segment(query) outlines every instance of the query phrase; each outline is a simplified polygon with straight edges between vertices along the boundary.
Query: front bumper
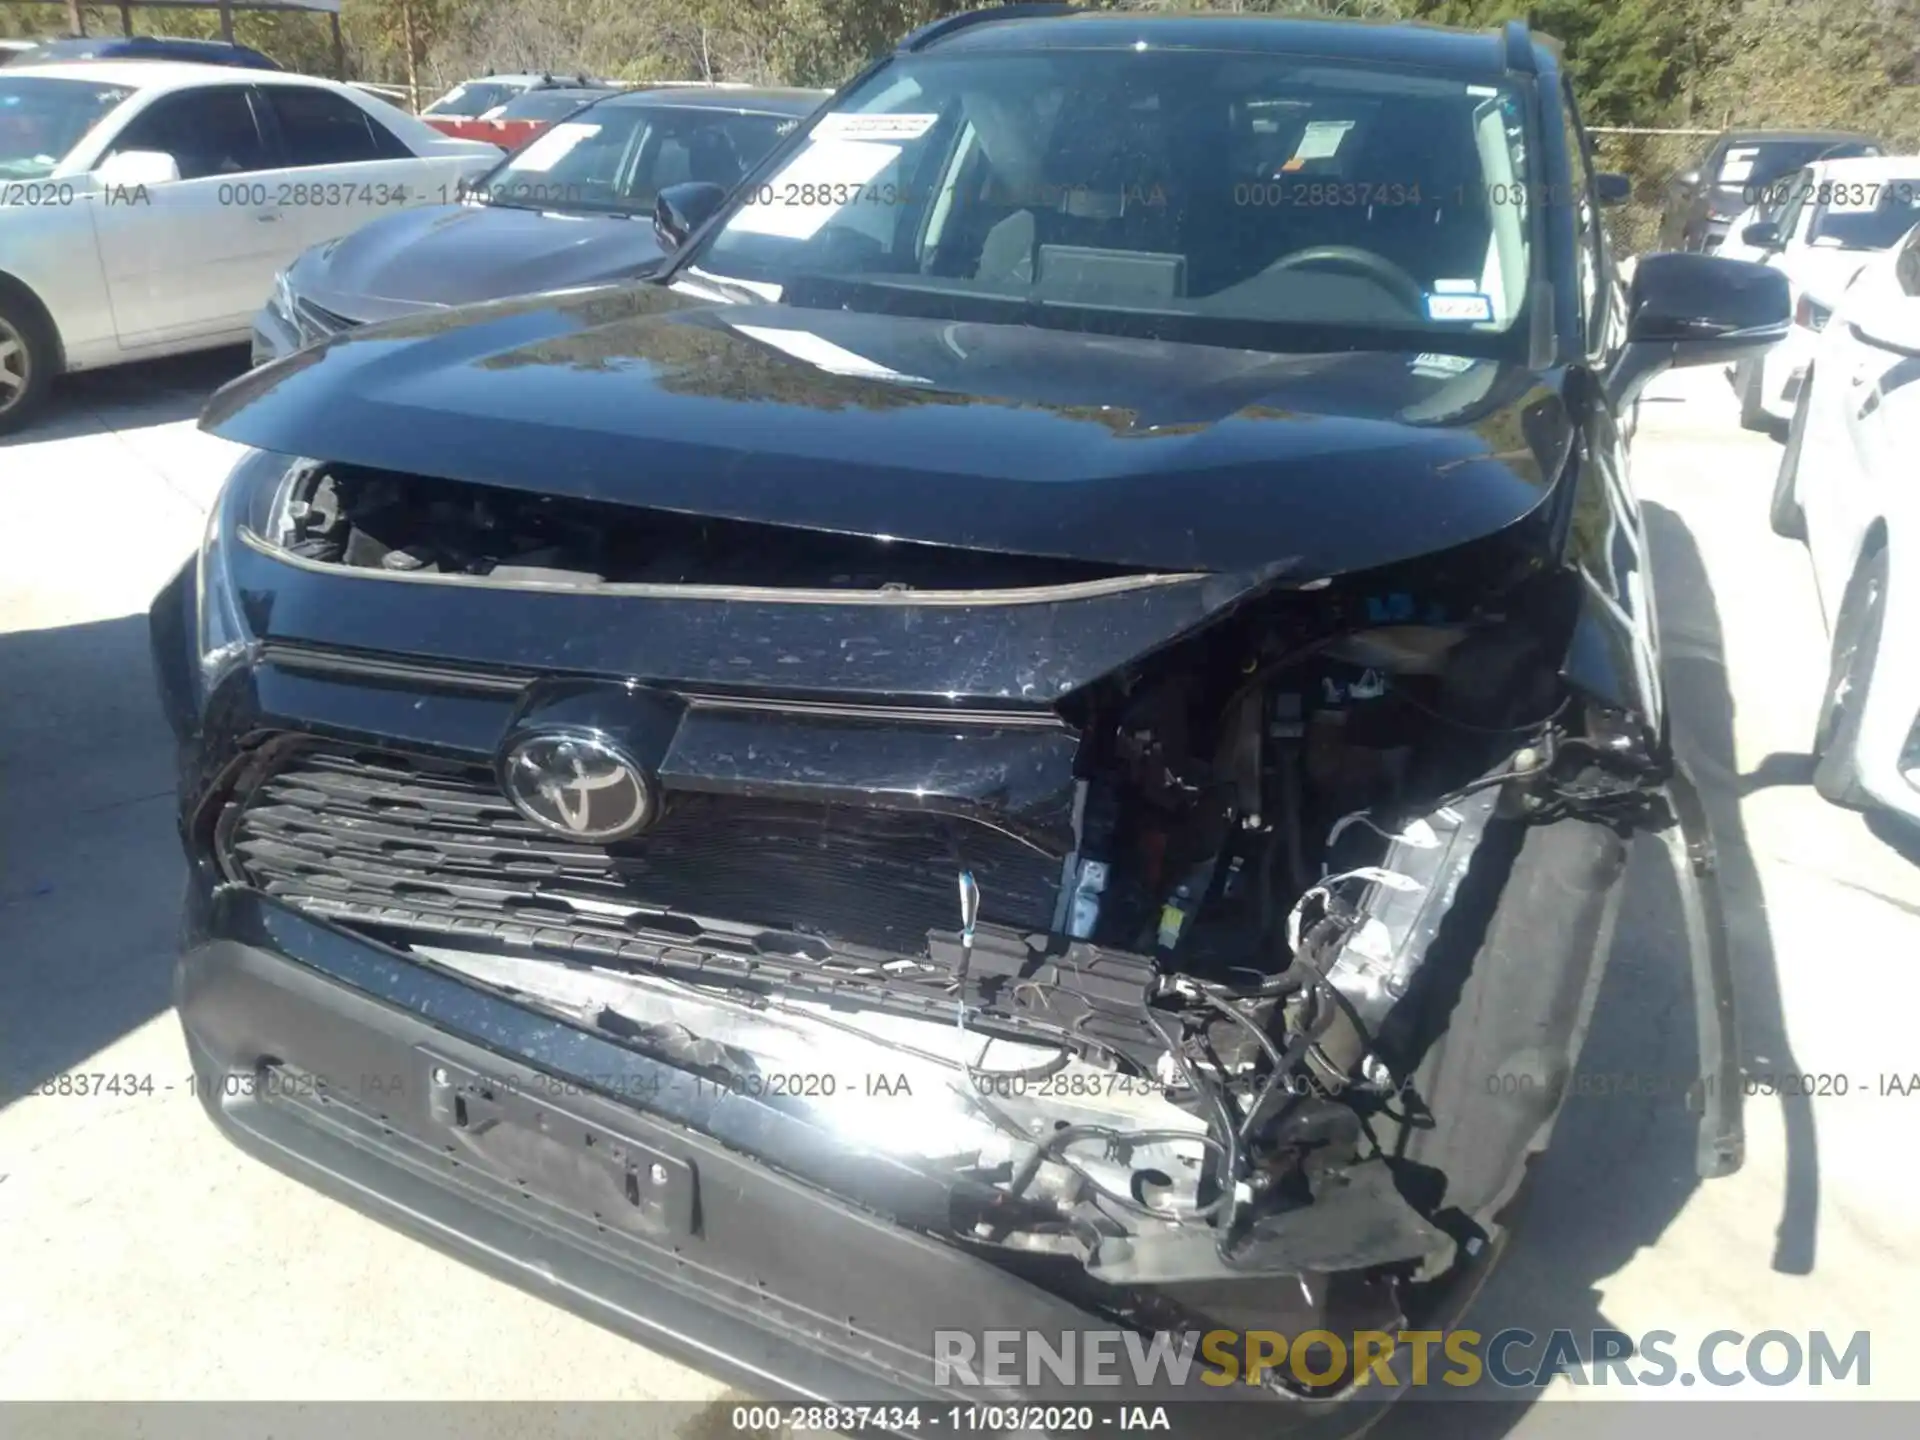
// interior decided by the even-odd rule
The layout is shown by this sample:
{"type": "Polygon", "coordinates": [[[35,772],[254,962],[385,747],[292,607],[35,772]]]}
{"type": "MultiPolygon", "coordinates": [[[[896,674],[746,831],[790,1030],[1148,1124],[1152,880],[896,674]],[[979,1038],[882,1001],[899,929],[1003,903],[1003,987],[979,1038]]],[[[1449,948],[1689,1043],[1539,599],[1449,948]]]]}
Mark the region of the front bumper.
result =
{"type": "Polygon", "coordinates": [[[1207,1429],[1330,1437],[1354,1433],[1392,1392],[1315,1403],[1238,1385],[1230,1394],[1197,1383],[1142,1386],[1126,1375],[1113,1385],[1067,1387],[1045,1372],[1016,1394],[937,1386],[935,1331],[1033,1331],[1050,1337],[1111,1324],[999,1267],[801,1183],[749,1154],[777,1154],[788,1141],[779,1109],[755,1096],[704,1094],[692,1074],[543,1015],[243,889],[194,879],[175,991],[203,1104],[216,1125],[242,1149],[298,1180],[511,1283],[760,1395],[888,1405],[926,1400],[1124,1403],[1206,1400],[1207,1429]],[[703,1109],[701,1129],[670,1119],[703,1109]]]}

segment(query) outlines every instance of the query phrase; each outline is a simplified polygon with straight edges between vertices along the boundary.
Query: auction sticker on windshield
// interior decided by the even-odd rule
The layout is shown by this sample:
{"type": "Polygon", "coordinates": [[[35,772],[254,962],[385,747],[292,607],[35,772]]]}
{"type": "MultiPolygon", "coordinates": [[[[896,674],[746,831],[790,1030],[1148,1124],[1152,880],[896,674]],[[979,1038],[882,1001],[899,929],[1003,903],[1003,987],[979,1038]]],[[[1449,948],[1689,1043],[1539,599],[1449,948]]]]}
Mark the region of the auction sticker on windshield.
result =
{"type": "Polygon", "coordinates": [[[833,139],[846,140],[916,140],[924,136],[937,121],[938,115],[925,113],[881,114],[854,114],[835,112],[822,118],[809,137],[816,141],[833,139]]]}
{"type": "Polygon", "coordinates": [[[1726,153],[1718,182],[1724,185],[1734,185],[1748,180],[1752,174],[1759,151],[1757,147],[1735,147],[1726,153]]]}
{"type": "Polygon", "coordinates": [[[1331,158],[1336,155],[1345,137],[1355,124],[1353,120],[1314,120],[1307,123],[1292,158],[1301,161],[1331,158]]]}

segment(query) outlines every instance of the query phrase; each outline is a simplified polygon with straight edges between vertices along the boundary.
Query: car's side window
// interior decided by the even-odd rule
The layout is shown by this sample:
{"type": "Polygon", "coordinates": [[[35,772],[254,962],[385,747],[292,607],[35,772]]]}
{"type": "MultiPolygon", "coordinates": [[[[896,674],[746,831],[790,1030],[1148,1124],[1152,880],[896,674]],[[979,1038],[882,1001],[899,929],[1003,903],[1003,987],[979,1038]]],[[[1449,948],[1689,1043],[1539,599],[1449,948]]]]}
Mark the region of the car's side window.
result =
{"type": "Polygon", "coordinates": [[[1569,151],[1569,170],[1575,192],[1571,198],[1578,254],[1577,261],[1583,323],[1589,347],[1599,340],[1603,332],[1606,318],[1600,308],[1604,268],[1603,245],[1591,169],[1586,150],[1586,138],[1567,90],[1561,87],[1562,120],[1569,151]]]}
{"type": "Polygon", "coordinates": [[[1811,170],[1801,169],[1784,182],[1787,198],[1775,221],[1779,237],[1783,243],[1792,238],[1806,210],[1809,197],[1813,189],[1812,174],[1811,170]]]}
{"type": "Polygon", "coordinates": [[[248,173],[272,168],[271,154],[256,122],[246,85],[215,86],[163,96],[127,124],[108,154],[136,151],[155,151],[173,156],[183,180],[248,173]]]}
{"type": "Polygon", "coordinates": [[[288,167],[297,168],[407,157],[412,153],[362,109],[344,97],[322,89],[303,86],[277,85],[262,87],[281,133],[288,167]]]}

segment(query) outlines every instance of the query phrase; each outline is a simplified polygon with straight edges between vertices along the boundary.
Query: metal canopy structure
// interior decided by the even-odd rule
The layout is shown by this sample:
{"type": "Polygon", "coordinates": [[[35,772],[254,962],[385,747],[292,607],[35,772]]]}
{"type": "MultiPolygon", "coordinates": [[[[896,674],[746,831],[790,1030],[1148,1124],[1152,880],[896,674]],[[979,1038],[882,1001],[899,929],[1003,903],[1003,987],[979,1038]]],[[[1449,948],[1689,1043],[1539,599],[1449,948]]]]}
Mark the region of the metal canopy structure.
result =
{"type": "MultiPolygon", "coordinates": [[[[340,0],[117,0],[123,35],[132,36],[132,14],[135,9],[182,9],[215,10],[220,14],[221,38],[230,43],[234,42],[233,15],[241,11],[268,12],[303,12],[324,14],[329,17],[336,78],[345,79],[344,44],[340,26],[340,0]]],[[[80,0],[65,0],[70,37],[87,36],[84,8],[80,0]]],[[[45,0],[0,0],[0,4],[45,3],[45,0]]]]}

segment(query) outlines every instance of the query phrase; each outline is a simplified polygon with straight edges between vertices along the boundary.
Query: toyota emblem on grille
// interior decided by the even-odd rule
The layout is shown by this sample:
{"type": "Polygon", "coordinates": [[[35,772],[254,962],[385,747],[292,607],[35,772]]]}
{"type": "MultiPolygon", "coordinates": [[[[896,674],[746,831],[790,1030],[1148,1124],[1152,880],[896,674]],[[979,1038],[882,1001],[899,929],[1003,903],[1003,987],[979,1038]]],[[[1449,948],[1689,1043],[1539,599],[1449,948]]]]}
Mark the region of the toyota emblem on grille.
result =
{"type": "Polygon", "coordinates": [[[535,733],[517,740],[504,754],[500,775],[508,798],[520,813],[549,831],[578,840],[606,842],[623,838],[645,827],[657,810],[653,789],[643,771],[610,742],[591,735],[567,733],[535,733]]]}

